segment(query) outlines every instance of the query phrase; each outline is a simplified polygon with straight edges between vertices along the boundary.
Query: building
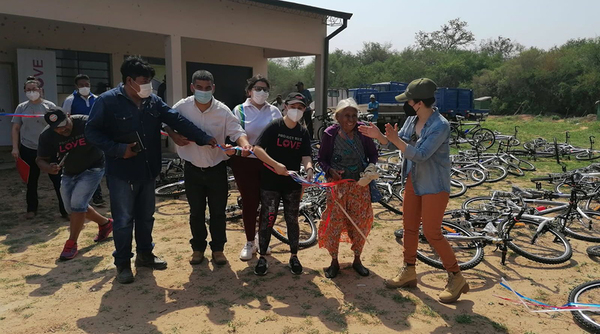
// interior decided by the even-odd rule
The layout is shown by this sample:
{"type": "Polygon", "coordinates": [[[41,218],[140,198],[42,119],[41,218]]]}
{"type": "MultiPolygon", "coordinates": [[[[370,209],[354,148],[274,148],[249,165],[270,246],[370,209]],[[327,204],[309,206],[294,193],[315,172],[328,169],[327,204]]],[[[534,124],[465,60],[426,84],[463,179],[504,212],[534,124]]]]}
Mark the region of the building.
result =
{"type": "MultiPolygon", "coordinates": [[[[277,0],[174,0],[168,1],[146,0],[129,1],[111,0],[98,1],[34,0],[23,2],[0,0],[0,112],[12,112],[18,103],[25,100],[22,86],[27,75],[36,75],[44,81],[45,98],[59,104],[73,91],[73,78],[78,72],[90,75],[94,94],[106,86],[115,87],[121,80],[119,68],[124,58],[130,55],[140,55],[154,65],[157,71],[155,89],[166,76],[167,89],[166,100],[170,104],[189,94],[189,81],[192,73],[199,69],[210,70],[215,76],[216,91],[214,96],[231,107],[245,100],[245,80],[255,74],[267,74],[268,58],[315,55],[316,59],[315,76],[315,89],[323,91],[327,73],[324,69],[327,62],[328,41],[345,27],[352,14],[277,0]],[[327,25],[342,25],[328,37],[327,25]]],[[[10,145],[10,117],[0,117],[0,145],[10,145]]]]}

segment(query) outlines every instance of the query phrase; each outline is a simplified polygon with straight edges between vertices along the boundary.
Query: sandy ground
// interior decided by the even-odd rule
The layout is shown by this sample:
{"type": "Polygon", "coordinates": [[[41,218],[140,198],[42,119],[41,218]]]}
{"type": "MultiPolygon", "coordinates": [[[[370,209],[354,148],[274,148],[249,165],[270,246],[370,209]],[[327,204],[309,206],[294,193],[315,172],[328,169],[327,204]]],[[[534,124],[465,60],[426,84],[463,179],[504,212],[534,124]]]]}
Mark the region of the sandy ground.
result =
{"type": "MultiPolygon", "coordinates": [[[[532,314],[520,306],[505,302],[494,295],[512,296],[497,283],[504,276],[516,290],[530,297],[555,305],[565,304],[570,289],[583,282],[598,278],[598,263],[585,254],[586,243],[571,239],[575,254],[570,262],[556,266],[541,265],[510,253],[507,266],[501,266],[499,253],[487,248],[484,262],[465,273],[472,290],[453,305],[439,304],[437,295],[445,285],[446,273],[423,264],[418,265],[419,287],[406,290],[392,290],[384,288],[383,281],[395,275],[401,263],[401,248],[393,236],[393,230],[401,226],[402,222],[388,214],[379,205],[375,205],[376,220],[362,259],[372,274],[365,279],[350,269],[352,254],[347,244],[341,247],[342,272],[335,280],[326,279],[322,273],[330,259],[326,251],[315,246],[299,252],[305,271],[301,276],[293,276],[287,267],[289,247],[273,238],[273,252],[268,275],[259,278],[252,273],[256,258],[248,262],[239,261],[238,254],[245,240],[241,221],[228,222],[228,241],[225,252],[231,263],[218,268],[209,261],[194,267],[188,264],[190,231],[187,223],[188,207],[185,199],[158,201],[154,232],[155,252],[170,262],[167,271],[137,270],[135,283],[123,286],[116,282],[112,256],[113,240],[96,245],[92,240],[97,231],[96,225],[88,223],[80,238],[80,255],[68,262],[58,262],[57,258],[68,235],[68,223],[58,216],[56,200],[47,177],[41,176],[40,211],[34,220],[23,220],[25,188],[13,169],[0,172],[2,211],[0,218],[0,332],[5,333],[277,333],[383,333],[402,332],[427,333],[581,333],[569,313],[532,314]]],[[[451,202],[451,207],[457,207],[464,197],[451,202]]],[[[494,187],[508,189],[508,183],[494,187]]],[[[110,209],[102,209],[103,213],[110,215],[110,209]]],[[[478,193],[471,191],[465,196],[472,196],[478,193]]]]}

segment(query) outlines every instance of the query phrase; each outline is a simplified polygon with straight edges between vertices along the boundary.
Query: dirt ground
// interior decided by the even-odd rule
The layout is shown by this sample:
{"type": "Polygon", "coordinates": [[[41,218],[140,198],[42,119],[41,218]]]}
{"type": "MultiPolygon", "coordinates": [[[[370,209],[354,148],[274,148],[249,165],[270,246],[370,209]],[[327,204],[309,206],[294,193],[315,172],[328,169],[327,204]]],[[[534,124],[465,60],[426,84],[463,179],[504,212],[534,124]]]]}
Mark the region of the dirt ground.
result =
{"type": "MultiPolygon", "coordinates": [[[[268,274],[262,278],[252,274],[257,258],[247,262],[240,261],[237,256],[245,240],[241,221],[228,222],[228,241],[225,252],[231,262],[219,268],[208,261],[194,268],[188,264],[190,231],[187,223],[188,207],[185,199],[158,201],[154,232],[155,252],[169,262],[167,271],[137,270],[135,283],[123,286],[116,282],[112,256],[113,240],[96,245],[92,240],[97,231],[93,224],[87,224],[79,240],[80,254],[69,262],[58,262],[57,258],[68,235],[68,223],[59,216],[56,200],[47,177],[43,175],[40,180],[40,212],[34,220],[24,220],[25,188],[14,169],[0,172],[0,198],[3,203],[0,218],[0,333],[11,333],[273,333],[385,333],[402,332],[427,333],[581,333],[569,313],[532,314],[526,311],[523,306],[510,304],[495,296],[512,296],[497,283],[504,276],[516,290],[527,296],[554,305],[564,304],[571,289],[582,282],[598,278],[598,262],[585,254],[586,243],[571,239],[575,254],[570,262],[557,266],[541,265],[510,253],[506,266],[500,265],[500,254],[487,246],[484,261],[474,269],[464,272],[472,290],[453,305],[439,304],[437,296],[445,284],[446,273],[423,264],[418,264],[419,288],[404,290],[386,290],[382,281],[397,274],[402,259],[401,248],[392,234],[403,222],[387,214],[378,204],[374,206],[376,219],[362,258],[372,275],[360,278],[350,267],[352,255],[348,245],[342,245],[340,257],[343,269],[337,278],[330,280],[324,277],[323,268],[328,266],[330,259],[326,251],[315,246],[299,253],[305,272],[299,276],[292,275],[287,267],[289,247],[272,238],[273,253],[268,274]]],[[[477,192],[471,190],[462,198],[453,200],[450,206],[455,208],[467,197],[489,192],[489,186],[477,192]]],[[[494,188],[509,189],[508,181],[494,188]]],[[[110,215],[110,209],[102,209],[102,213],[110,215]]]]}

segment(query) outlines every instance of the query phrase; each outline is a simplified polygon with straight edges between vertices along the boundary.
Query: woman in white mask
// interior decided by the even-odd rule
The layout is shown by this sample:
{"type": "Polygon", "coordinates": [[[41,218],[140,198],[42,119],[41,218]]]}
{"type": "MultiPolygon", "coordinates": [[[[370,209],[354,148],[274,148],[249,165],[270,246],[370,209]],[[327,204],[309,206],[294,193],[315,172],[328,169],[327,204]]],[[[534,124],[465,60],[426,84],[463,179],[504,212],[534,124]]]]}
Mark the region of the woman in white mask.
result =
{"type": "MultiPolygon", "coordinates": [[[[251,155],[246,157],[234,156],[228,161],[235,177],[236,183],[242,198],[243,212],[242,214],[247,242],[243,246],[240,255],[240,260],[249,261],[258,250],[258,245],[256,232],[257,212],[260,200],[260,179],[262,164],[255,156],[251,155]]],[[[260,134],[272,121],[283,117],[280,110],[267,102],[270,89],[270,82],[259,74],[249,79],[246,86],[247,100],[233,109],[234,113],[247,134],[249,143],[254,146],[260,134]]]]}
{"type": "MultiPolygon", "coordinates": [[[[38,207],[38,199],[37,188],[40,170],[35,161],[37,154],[38,142],[39,136],[47,124],[43,117],[51,108],[58,108],[55,104],[42,98],[42,89],[38,80],[35,77],[31,76],[26,79],[24,89],[27,101],[20,103],[15,110],[15,115],[12,120],[12,155],[15,160],[21,159],[29,165],[29,174],[27,180],[27,191],[26,196],[27,208],[25,218],[30,219],[35,217],[38,207]]],[[[65,210],[60,194],[60,184],[61,176],[59,172],[57,175],[48,174],[52,182],[59,201],[59,209],[62,216],[68,218],[68,214],[65,210]]]]}

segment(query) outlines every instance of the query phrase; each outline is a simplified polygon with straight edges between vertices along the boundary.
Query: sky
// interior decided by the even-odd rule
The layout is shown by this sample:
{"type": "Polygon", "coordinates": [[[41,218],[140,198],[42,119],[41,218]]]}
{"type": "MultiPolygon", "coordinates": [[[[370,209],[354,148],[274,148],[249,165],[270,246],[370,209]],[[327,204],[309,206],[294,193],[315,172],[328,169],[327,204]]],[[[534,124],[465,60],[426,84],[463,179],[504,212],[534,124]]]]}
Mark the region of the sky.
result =
{"type": "MultiPolygon", "coordinates": [[[[467,29],[474,33],[477,45],[480,40],[504,36],[525,46],[546,49],[563,44],[570,39],[579,38],[592,38],[600,36],[600,0],[503,0],[499,1],[479,0],[297,0],[289,1],[353,14],[345,30],[333,38],[330,44],[330,50],[341,49],[355,53],[362,48],[363,42],[369,41],[382,43],[391,42],[393,49],[401,50],[414,44],[416,31],[432,32],[439,29],[441,25],[457,17],[468,23],[467,29]]],[[[337,28],[328,28],[329,33],[337,28]]]]}

